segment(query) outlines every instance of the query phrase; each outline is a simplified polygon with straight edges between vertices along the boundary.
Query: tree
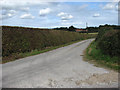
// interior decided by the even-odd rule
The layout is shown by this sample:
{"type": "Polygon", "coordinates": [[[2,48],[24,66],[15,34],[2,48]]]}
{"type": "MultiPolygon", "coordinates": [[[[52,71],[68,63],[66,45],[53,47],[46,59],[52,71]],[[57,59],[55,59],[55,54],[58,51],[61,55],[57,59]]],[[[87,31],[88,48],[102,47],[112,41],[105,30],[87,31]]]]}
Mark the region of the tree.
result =
{"type": "Polygon", "coordinates": [[[73,26],[70,26],[69,29],[69,31],[75,31],[77,29],[73,26]]]}

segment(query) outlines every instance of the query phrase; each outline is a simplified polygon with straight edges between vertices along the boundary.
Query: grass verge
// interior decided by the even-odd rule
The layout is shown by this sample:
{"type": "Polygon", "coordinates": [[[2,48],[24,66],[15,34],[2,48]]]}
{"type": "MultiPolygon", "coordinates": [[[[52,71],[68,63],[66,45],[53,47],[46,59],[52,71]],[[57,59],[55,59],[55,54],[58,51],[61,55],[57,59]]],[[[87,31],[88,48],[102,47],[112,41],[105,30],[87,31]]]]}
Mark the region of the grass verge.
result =
{"type": "Polygon", "coordinates": [[[83,41],[82,40],[78,40],[78,41],[74,41],[69,43],[57,46],[47,48],[43,50],[37,51],[39,50],[34,50],[30,52],[22,53],[16,53],[11,55],[7,57],[3,57],[4,60],[2,60],[2,64],[9,62],[14,61],[18,59],[26,57],[35,55],[49,51],[62,47],[75,43],[79,42],[79,41],[83,41]]]}
{"type": "Polygon", "coordinates": [[[103,53],[100,49],[96,48],[96,44],[97,44],[94,40],[88,47],[85,51],[84,61],[85,60],[89,62],[94,63],[94,65],[100,67],[98,66],[103,66],[101,67],[112,69],[117,71],[120,70],[120,67],[118,63],[119,57],[111,57],[108,55],[103,54],[103,53]]]}
{"type": "Polygon", "coordinates": [[[94,33],[87,33],[90,34],[98,34],[98,32],[94,33]]]}

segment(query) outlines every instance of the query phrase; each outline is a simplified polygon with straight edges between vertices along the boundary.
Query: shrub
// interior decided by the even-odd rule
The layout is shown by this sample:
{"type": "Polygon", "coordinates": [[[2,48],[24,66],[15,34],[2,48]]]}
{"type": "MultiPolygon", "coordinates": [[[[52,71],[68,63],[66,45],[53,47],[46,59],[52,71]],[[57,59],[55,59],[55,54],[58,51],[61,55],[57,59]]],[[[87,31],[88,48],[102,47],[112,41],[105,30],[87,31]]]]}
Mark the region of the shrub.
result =
{"type": "Polygon", "coordinates": [[[98,42],[98,44],[97,44],[100,49],[105,53],[103,54],[107,54],[111,56],[119,56],[120,52],[120,40],[119,42],[120,38],[120,31],[118,30],[109,30],[111,31],[106,31],[105,34],[103,34],[101,38],[98,42]]]}
{"type": "Polygon", "coordinates": [[[103,26],[105,27],[100,27],[99,30],[98,34],[95,41],[100,41],[103,35],[108,31],[113,30],[113,28],[108,26],[103,26]]]}

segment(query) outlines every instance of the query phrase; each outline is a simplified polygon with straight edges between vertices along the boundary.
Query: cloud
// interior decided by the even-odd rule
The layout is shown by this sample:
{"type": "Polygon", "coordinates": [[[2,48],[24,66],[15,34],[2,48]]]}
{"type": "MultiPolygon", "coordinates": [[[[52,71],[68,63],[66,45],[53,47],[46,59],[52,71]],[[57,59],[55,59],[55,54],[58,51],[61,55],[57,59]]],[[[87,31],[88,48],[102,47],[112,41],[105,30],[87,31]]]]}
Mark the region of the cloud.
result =
{"type": "MultiPolygon", "coordinates": [[[[42,4],[37,5],[30,3],[32,4],[27,4],[26,2],[26,0],[19,0],[20,1],[21,1],[19,6],[19,3],[17,8],[17,3],[15,8],[13,10],[12,7],[13,7],[12,4],[10,9],[8,8],[2,10],[4,11],[14,10],[18,13],[16,13],[12,16],[10,15],[12,14],[7,14],[5,11],[3,16],[5,18],[9,18],[14,16],[15,15],[14,19],[12,18],[8,20],[5,20],[3,24],[14,25],[19,25],[28,26],[30,25],[34,27],[44,27],[57,26],[64,26],[64,25],[68,26],[73,25],[73,24],[78,26],[79,27],[85,27],[85,24],[80,24],[80,22],[84,22],[82,23],[88,22],[89,25],[97,25],[101,24],[108,23],[116,24],[118,16],[116,11],[112,10],[113,11],[109,11],[103,10],[103,8],[107,3],[87,3],[89,2],[85,3],[78,2],[70,3],[60,3],[57,5],[55,4],[54,6],[54,3],[50,5],[40,5],[42,4]],[[24,22],[19,19],[18,20],[18,15],[20,19],[20,15],[21,16],[26,13],[29,13],[33,15],[34,17],[34,14],[36,19],[33,19],[28,22],[30,23],[26,23],[28,19],[24,19],[24,22]],[[46,9],[47,7],[51,9],[52,10],[49,14],[45,14],[48,16],[46,17],[39,18],[39,11],[42,9],[46,9]],[[99,13],[100,13],[100,17],[93,17],[95,13],[99,13]],[[102,5],[101,8],[101,10],[99,6],[100,4],[102,5]],[[23,11],[30,11],[28,12],[21,12],[23,11]],[[24,3],[26,3],[25,5],[21,3],[22,2],[24,3]],[[95,6],[97,7],[95,8],[91,8],[95,6]],[[55,23],[51,23],[51,19],[53,22],[55,23]],[[34,6],[29,6],[31,5],[36,5],[34,6]],[[34,20],[34,24],[32,21],[34,20]],[[86,6],[89,5],[89,7],[86,6]],[[110,19],[108,18],[111,17],[110,19]],[[40,21],[42,20],[43,22],[40,21]],[[75,22],[77,23],[72,23],[75,22]],[[86,13],[87,11],[87,15],[86,13]],[[102,12],[102,16],[101,14],[102,12]],[[85,8],[86,7],[88,8],[85,8]],[[99,12],[98,11],[99,9],[99,12]]],[[[11,3],[16,3],[17,0],[12,0],[15,1],[11,3]]],[[[9,4],[11,4],[10,2],[9,4]]]]}
{"type": "Polygon", "coordinates": [[[1,0],[1,1],[0,5],[4,8],[12,8],[12,9],[16,7],[17,9],[17,7],[30,6],[43,4],[47,4],[47,2],[48,0],[45,2],[42,1],[44,0],[1,0]]]}
{"type": "Polygon", "coordinates": [[[22,8],[17,9],[19,8],[13,9],[2,9],[1,12],[0,19],[4,20],[5,19],[11,18],[16,15],[17,15],[18,11],[21,11],[28,12],[29,8],[30,7],[20,7],[22,8]]]}
{"type": "Polygon", "coordinates": [[[120,4],[117,4],[116,6],[116,10],[119,11],[120,11],[120,4]]]}
{"type": "Polygon", "coordinates": [[[1,14],[0,15],[0,19],[7,19],[13,17],[16,13],[16,11],[14,10],[6,10],[1,12],[3,13],[1,14]]]}
{"type": "MultiPolygon", "coordinates": [[[[10,10],[14,10],[18,12],[18,11],[22,12],[20,11],[27,12],[27,14],[30,9],[29,7],[36,5],[45,5],[49,4],[49,2],[45,2],[42,0],[0,0],[0,7],[3,7],[1,8],[0,9],[2,12],[5,11],[6,11],[6,12],[10,10]]],[[[7,18],[13,16],[10,14],[6,15],[2,15],[2,19],[3,17],[7,18]]]]}
{"type": "Polygon", "coordinates": [[[18,9],[21,11],[25,11],[26,12],[30,10],[30,8],[28,7],[22,7],[18,9]]]}
{"type": "Polygon", "coordinates": [[[0,13],[0,20],[8,19],[8,18],[12,17],[12,14],[1,15],[0,13]]]}
{"type": "Polygon", "coordinates": [[[40,17],[41,16],[44,16],[48,14],[52,11],[50,8],[44,8],[46,9],[41,9],[39,12],[40,17]]]}
{"type": "Polygon", "coordinates": [[[116,4],[117,3],[114,2],[106,4],[103,8],[105,10],[112,10],[116,8],[116,4]]]}
{"type": "Polygon", "coordinates": [[[2,14],[4,15],[8,14],[9,16],[11,13],[11,17],[12,16],[16,14],[16,11],[14,10],[6,10],[8,11],[3,11],[2,14]]]}
{"type": "Polygon", "coordinates": [[[15,12],[23,11],[24,12],[28,12],[29,11],[29,7],[28,7],[23,3],[26,3],[20,0],[1,0],[0,2],[0,6],[3,8],[0,8],[0,9],[2,13],[0,19],[7,19],[12,17],[16,15],[17,13],[15,12]]]}
{"type": "Polygon", "coordinates": [[[62,12],[58,13],[57,17],[58,15],[61,19],[61,20],[65,21],[73,18],[73,16],[67,13],[62,12]]]}
{"type": "Polygon", "coordinates": [[[22,19],[31,19],[36,18],[30,14],[24,14],[19,17],[22,19]]]}
{"type": "Polygon", "coordinates": [[[73,18],[73,16],[71,15],[67,15],[69,16],[64,16],[60,18],[63,20],[68,20],[73,18]]]}
{"type": "Polygon", "coordinates": [[[64,16],[68,13],[61,12],[56,16],[61,16],[59,17],[64,16]]]}
{"type": "Polygon", "coordinates": [[[113,2],[119,2],[120,0],[113,0],[113,2]]]}
{"type": "Polygon", "coordinates": [[[107,3],[106,5],[102,7],[102,9],[107,10],[113,10],[120,11],[120,3],[117,2],[120,0],[116,0],[110,3],[107,3]]]}
{"type": "Polygon", "coordinates": [[[100,17],[100,14],[98,13],[96,13],[92,16],[95,17],[100,17]]]}

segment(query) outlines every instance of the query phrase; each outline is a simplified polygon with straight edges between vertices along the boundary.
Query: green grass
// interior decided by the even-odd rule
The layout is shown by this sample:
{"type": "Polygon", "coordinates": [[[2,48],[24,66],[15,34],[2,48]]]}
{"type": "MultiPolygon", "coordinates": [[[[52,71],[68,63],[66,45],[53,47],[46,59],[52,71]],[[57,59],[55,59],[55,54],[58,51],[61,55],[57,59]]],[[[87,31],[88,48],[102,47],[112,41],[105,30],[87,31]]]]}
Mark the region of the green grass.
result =
{"type": "Polygon", "coordinates": [[[98,32],[94,33],[87,33],[90,34],[98,34],[98,32]]]}
{"type": "Polygon", "coordinates": [[[40,50],[34,50],[30,52],[22,53],[15,53],[8,57],[2,57],[5,59],[1,62],[4,63],[5,63],[17,60],[18,59],[26,57],[35,55],[39,54],[53,50],[58,48],[66,46],[71,44],[76,43],[82,40],[78,40],[76,41],[75,41],[65,44],[57,46],[47,48],[47,49],[42,50],[38,51],[40,50]]]}
{"type": "Polygon", "coordinates": [[[94,35],[98,35],[98,32],[94,32],[96,33],[81,33],[83,34],[94,35]]]}
{"type": "Polygon", "coordinates": [[[120,66],[118,64],[119,57],[111,57],[108,55],[103,54],[103,52],[99,49],[96,48],[96,44],[98,44],[94,41],[93,41],[86,50],[85,53],[85,60],[94,62],[97,66],[103,66],[103,67],[112,69],[116,70],[120,70],[120,66]]]}

